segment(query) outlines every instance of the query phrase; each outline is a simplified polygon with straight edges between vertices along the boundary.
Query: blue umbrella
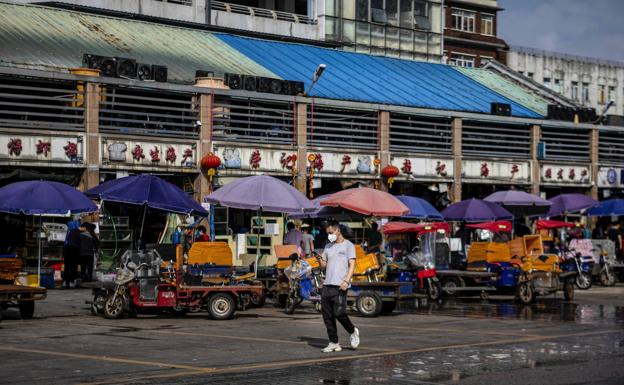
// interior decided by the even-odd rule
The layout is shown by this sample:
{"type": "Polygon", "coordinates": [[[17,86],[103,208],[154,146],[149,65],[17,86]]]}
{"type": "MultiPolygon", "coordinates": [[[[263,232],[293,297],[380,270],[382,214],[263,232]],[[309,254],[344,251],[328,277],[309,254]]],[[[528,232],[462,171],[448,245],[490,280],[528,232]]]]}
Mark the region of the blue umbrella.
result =
{"type": "Polygon", "coordinates": [[[600,202],[598,206],[593,207],[587,210],[586,213],[589,216],[620,216],[624,215],[624,199],[612,199],[600,202]]]}
{"type": "Polygon", "coordinates": [[[208,216],[208,212],[197,202],[178,187],[162,179],[150,174],[141,174],[139,175],[129,176],[104,183],[85,192],[87,196],[107,202],[112,202],[143,207],[143,212],[138,242],[140,248],[145,219],[148,207],[154,209],[174,213],[186,215],[208,216]]]}
{"type": "MultiPolygon", "coordinates": [[[[24,181],[10,184],[0,188],[0,212],[39,216],[41,226],[41,218],[44,216],[67,216],[75,214],[88,213],[97,211],[97,206],[87,197],[82,193],[71,186],[62,183],[49,181],[24,181]]],[[[40,284],[41,260],[41,238],[39,235],[38,240],[38,284],[40,284]]]]}
{"type": "Polygon", "coordinates": [[[396,197],[398,199],[410,209],[409,213],[402,216],[402,218],[409,218],[429,220],[443,220],[443,217],[430,203],[423,199],[416,197],[401,195],[396,197]]]}
{"type": "Polygon", "coordinates": [[[5,213],[45,216],[68,216],[74,214],[87,213],[97,211],[97,206],[85,195],[71,186],[62,183],[49,181],[24,181],[10,184],[0,188],[0,211],[5,213]]]}
{"type": "Polygon", "coordinates": [[[106,202],[112,202],[140,206],[144,206],[159,210],[180,214],[203,216],[207,216],[208,212],[196,201],[178,187],[162,179],[150,174],[141,174],[117,179],[104,183],[85,192],[86,195],[94,199],[100,199],[106,202]]]}

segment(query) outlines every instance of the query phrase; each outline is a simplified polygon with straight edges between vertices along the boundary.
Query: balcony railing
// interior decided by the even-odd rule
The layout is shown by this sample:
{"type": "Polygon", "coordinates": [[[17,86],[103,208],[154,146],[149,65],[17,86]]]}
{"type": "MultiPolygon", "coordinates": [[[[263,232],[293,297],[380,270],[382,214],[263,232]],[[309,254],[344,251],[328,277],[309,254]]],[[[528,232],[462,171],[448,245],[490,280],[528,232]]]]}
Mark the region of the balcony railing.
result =
{"type": "Polygon", "coordinates": [[[214,10],[247,15],[289,22],[307,24],[317,24],[316,20],[312,19],[305,15],[301,15],[287,12],[278,11],[262,8],[258,8],[235,4],[217,1],[211,1],[211,9],[214,10]]]}

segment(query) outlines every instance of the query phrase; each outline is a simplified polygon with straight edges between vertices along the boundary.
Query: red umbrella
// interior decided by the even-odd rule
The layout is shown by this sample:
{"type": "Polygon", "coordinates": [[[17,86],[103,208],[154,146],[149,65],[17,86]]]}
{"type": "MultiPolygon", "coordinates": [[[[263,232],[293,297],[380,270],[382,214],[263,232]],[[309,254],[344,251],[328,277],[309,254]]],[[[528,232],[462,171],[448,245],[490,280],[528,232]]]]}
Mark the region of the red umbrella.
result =
{"type": "Polygon", "coordinates": [[[363,187],[344,190],[333,194],[320,202],[321,206],[340,207],[357,212],[364,215],[370,215],[383,217],[400,216],[406,214],[411,210],[391,194],[379,190],[363,187]]]}
{"type": "Polygon", "coordinates": [[[575,227],[574,223],[560,221],[554,220],[539,220],[536,222],[536,226],[537,230],[549,229],[568,228],[575,227]]]}
{"type": "Polygon", "coordinates": [[[415,233],[418,235],[422,233],[443,230],[446,232],[450,232],[450,226],[445,222],[419,223],[397,222],[388,222],[383,226],[383,230],[384,234],[411,233],[415,233]]]}
{"type": "Polygon", "coordinates": [[[473,224],[469,224],[465,226],[468,228],[472,228],[477,229],[488,230],[494,233],[505,232],[511,232],[512,228],[512,223],[508,221],[495,221],[493,222],[488,222],[473,224]]]}

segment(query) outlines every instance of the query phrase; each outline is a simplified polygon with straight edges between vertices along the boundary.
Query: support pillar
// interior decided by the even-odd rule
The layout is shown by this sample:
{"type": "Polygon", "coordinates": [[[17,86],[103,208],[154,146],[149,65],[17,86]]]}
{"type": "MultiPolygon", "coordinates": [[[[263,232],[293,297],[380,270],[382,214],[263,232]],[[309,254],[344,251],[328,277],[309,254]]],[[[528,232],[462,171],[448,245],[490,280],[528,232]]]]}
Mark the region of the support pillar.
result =
{"type": "Polygon", "coordinates": [[[591,184],[591,197],[596,200],[598,200],[598,184],[599,162],[599,134],[598,127],[594,126],[590,132],[590,156],[591,162],[590,166],[591,184]]]}
{"type": "MultiPolygon", "coordinates": [[[[199,108],[199,120],[201,124],[199,135],[199,145],[197,151],[199,161],[205,155],[212,151],[212,141],[211,143],[213,127],[212,128],[213,121],[212,117],[214,100],[214,94],[198,94],[199,108]]],[[[199,174],[196,179],[194,185],[194,198],[201,202],[204,196],[208,195],[210,190],[208,178],[202,173],[201,166],[198,161],[199,174]]]]}
{"type": "Polygon", "coordinates": [[[452,203],[456,203],[462,200],[462,154],[462,118],[453,118],[451,125],[452,131],[452,144],[453,166],[453,185],[451,190],[450,199],[452,203]]]}
{"type": "Polygon", "coordinates": [[[308,163],[307,158],[307,111],[308,105],[305,103],[297,103],[294,110],[296,122],[295,131],[295,140],[297,151],[295,187],[305,195],[307,196],[308,185],[307,184],[307,167],[308,163]]]}
{"type": "MultiPolygon", "coordinates": [[[[391,163],[390,154],[390,115],[389,111],[379,111],[378,121],[379,119],[378,139],[380,151],[380,171],[391,163]]],[[[380,183],[380,189],[383,191],[388,191],[388,187],[383,180],[380,183]]]]}
{"type": "Polygon", "coordinates": [[[531,128],[531,159],[530,163],[531,173],[531,193],[539,196],[540,190],[540,183],[541,179],[540,166],[538,158],[537,148],[539,143],[541,139],[541,127],[538,125],[533,125],[531,128]]]}
{"type": "Polygon", "coordinates": [[[101,88],[99,84],[95,83],[86,83],[84,100],[85,126],[86,135],[84,151],[86,169],[82,178],[81,189],[84,191],[99,185],[100,150],[99,125],[99,105],[101,88]]]}

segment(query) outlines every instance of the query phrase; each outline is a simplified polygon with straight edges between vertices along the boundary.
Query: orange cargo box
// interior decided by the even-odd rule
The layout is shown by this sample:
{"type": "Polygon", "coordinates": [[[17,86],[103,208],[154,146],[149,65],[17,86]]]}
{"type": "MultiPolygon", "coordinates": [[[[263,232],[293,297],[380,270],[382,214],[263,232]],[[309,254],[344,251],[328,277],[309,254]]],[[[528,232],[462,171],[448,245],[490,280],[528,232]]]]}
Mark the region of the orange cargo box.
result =
{"type": "Polygon", "coordinates": [[[482,262],[484,261],[488,263],[505,262],[509,262],[511,259],[510,247],[505,243],[485,242],[473,242],[470,246],[468,253],[467,260],[468,264],[476,262],[482,262]]]}
{"type": "Polygon", "coordinates": [[[377,257],[375,253],[366,254],[360,245],[355,245],[356,255],[356,262],[355,266],[354,275],[363,275],[368,274],[376,270],[380,269],[380,265],[377,257]]]}
{"type": "Polygon", "coordinates": [[[195,264],[210,264],[210,263],[222,266],[232,266],[232,252],[228,244],[224,242],[194,242],[188,252],[188,264],[192,265],[195,264]]]}
{"type": "Polygon", "coordinates": [[[290,266],[291,262],[289,258],[291,254],[299,252],[296,245],[275,245],[274,248],[277,259],[276,268],[279,269],[284,269],[289,266],[290,266]]]}

